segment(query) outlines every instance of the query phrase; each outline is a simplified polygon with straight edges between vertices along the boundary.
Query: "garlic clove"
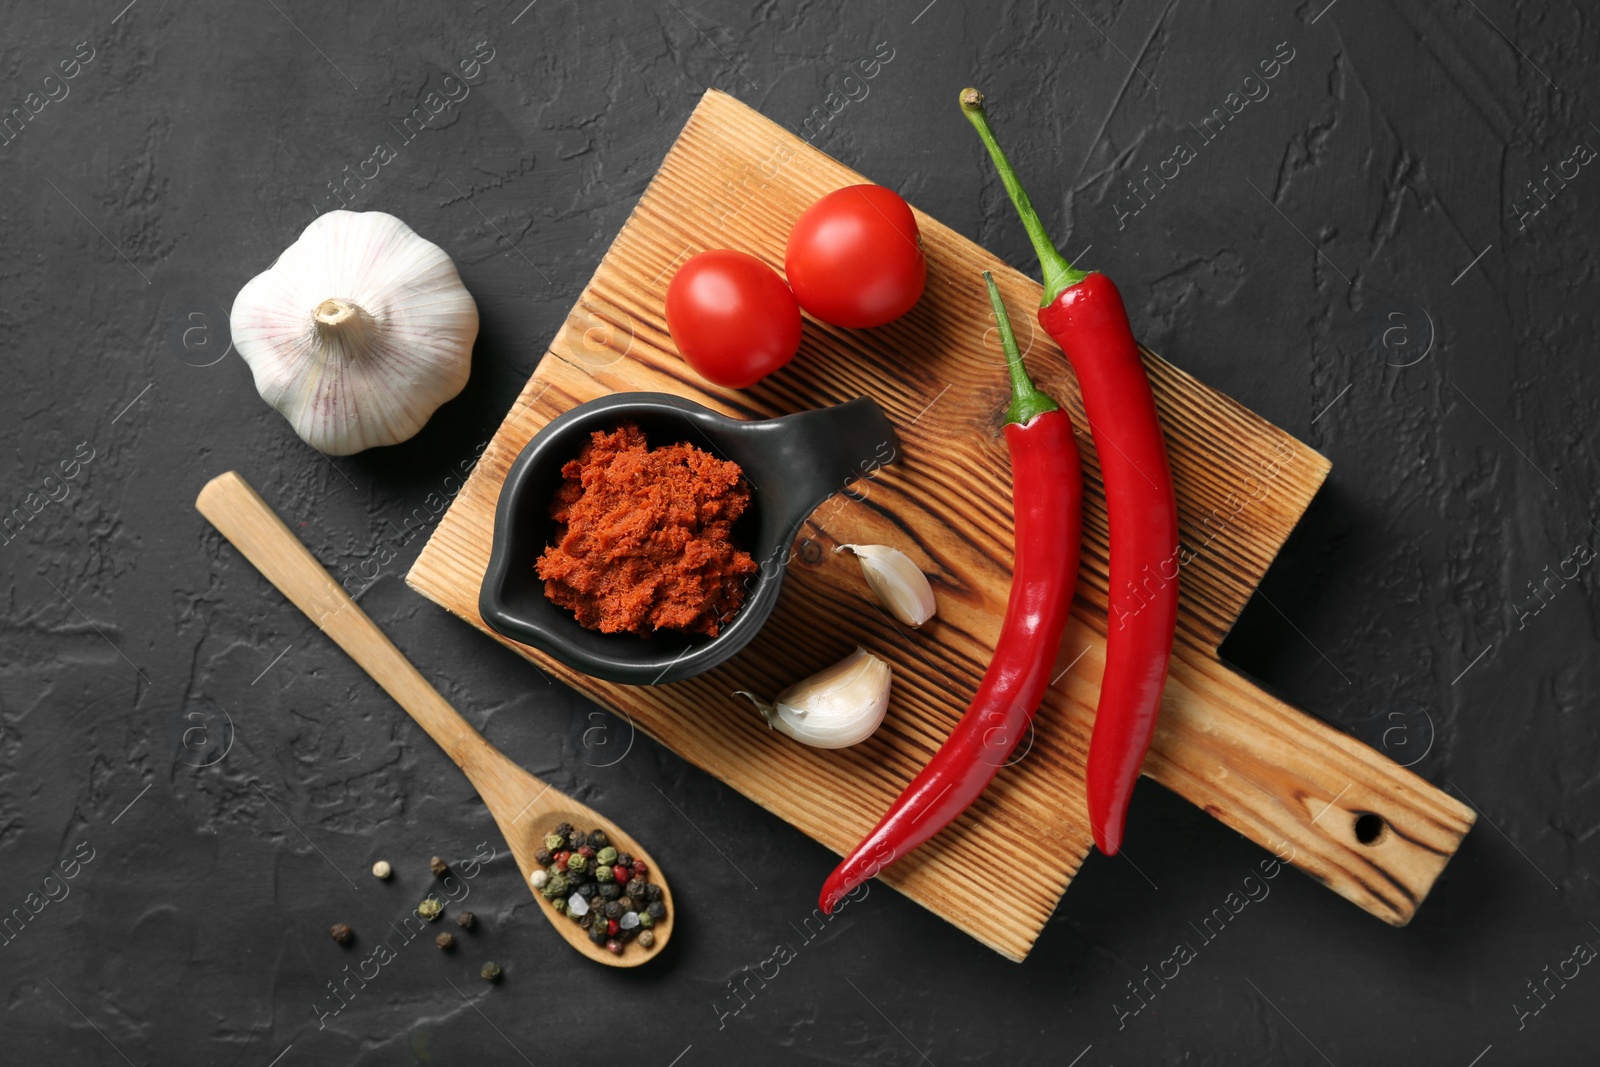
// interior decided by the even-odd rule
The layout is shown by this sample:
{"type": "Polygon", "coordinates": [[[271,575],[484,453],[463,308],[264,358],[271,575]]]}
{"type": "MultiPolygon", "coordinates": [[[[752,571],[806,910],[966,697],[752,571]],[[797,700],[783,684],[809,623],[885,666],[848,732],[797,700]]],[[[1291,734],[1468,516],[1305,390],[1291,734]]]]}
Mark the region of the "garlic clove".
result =
{"type": "Polygon", "coordinates": [[[768,704],[747,691],[735,691],[753,702],[772,728],[812,747],[831,749],[847,747],[869,738],[885,718],[893,675],[887,662],[858,647],[853,653],[837,663],[787,688],[768,704]]]}
{"type": "Polygon", "coordinates": [[[395,217],[381,212],[330,211],[316,218],[273,265],[243,286],[230,313],[233,342],[252,372],[257,390],[309,444],[332,456],[404,441],[417,433],[439,406],[459,393],[468,379],[472,344],[478,332],[478,311],[448,255],[395,217]]]}
{"type": "Polygon", "coordinates": [[[935,614],[936,603],[933,591],[926,576],[906,554],[890,546],[845,544],[835,548],[835,552],[848,549],[857,556],[867,582],[879,599],[898,620],[914,628],[919,627],[935,614]]]}

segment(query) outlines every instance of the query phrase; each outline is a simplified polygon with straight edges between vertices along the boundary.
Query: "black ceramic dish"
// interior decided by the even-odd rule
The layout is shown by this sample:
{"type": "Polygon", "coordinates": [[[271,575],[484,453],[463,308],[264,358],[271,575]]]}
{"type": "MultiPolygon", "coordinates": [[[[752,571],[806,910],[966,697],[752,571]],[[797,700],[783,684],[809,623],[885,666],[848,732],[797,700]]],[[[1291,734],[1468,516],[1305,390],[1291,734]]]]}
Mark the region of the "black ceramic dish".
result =
{"type": "Polygon", "coordinates": [[[497,505],[492,554],[480,593],[480,615],[497,633],[544,651],[570,667],[611,682],[642,685],[663,684],[697,675],[728,659],[746,645],[766,622],[777,600],[794,537],[802,523],[825,499],[898,456],[898,441],[891,423],[873,399],[860,398],[828,408],[762,421],[739,421],[673,395],[641,392],[610,395],[581,405],[555,418],[530,441],[510,468],[497,505]],[[761,564],[741,608],[716,637],[666,632],[650,636],[602,633],[581,627],[570,612],[547,600],[534,566],[556,530],[548,510],[561,481],[561,467],[580,453],[594,430],[610,430],[628,421],[639,424],[652,447],[683,441],[740,465],[751,488],[751,505],[734,529],[735,540],[761,564]]]}

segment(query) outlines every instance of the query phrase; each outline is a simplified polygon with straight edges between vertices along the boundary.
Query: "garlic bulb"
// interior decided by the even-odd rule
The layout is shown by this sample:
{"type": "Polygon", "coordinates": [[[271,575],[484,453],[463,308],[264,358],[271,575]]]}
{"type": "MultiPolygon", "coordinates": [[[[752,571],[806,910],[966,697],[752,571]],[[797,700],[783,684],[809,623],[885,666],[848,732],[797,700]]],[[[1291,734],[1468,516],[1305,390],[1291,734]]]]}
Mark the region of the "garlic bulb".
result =
{"type": "Polygon", "coordinates": [[[246,284],[237,295],[230,319],[234,345],[251,369],[260,396],[286,417],[304,441],[327,454],[342,455],[406,440],[418,432],[437,408],[460,392],[468,378],[472,345],[478,330],[478,311],[447,253],[387,213],[334,210],[317,217],[273,265],[246,284]]]}
{"type": "Polygon", "coordinates": [[[785,689],[771,705],[745,691],[735,692],[752,700],[772,728],[810,746],[828,749],[842,748],[863,741],[877,729],[885,715],[891,687],[891,671],[888,663],[859,647],[844,660],[785,689]]]}
{"type": "Polygon", "coordinates": [[[848,549],[858,557],[866,580],[880,600],[898,620],[913,628],[918,627],[934,615],[936,608],[934,594],[928,579],[909,557],[891,546],[846,544],[835,548],[835,552],[848,549]]]}

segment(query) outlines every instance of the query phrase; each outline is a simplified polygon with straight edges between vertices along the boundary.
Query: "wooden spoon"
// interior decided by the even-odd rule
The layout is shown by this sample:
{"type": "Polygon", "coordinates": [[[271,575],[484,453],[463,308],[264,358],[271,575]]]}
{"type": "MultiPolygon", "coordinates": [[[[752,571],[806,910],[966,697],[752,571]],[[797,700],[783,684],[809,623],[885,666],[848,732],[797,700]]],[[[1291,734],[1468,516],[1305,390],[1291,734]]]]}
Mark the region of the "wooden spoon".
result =
{"type": "Polygon", "coordinates": [[[493,816],[524,878],[539,867],[534,858],[544,835],[563,820],[582,830],[602,829],[616,848],[646,862],[651,883],[660,886],[668,918],[654,926],[655,945],[645,950],[635,940],[626,942],[620,956],[592,943],[578,923],[553,908],[538,892],[533,894],[548,919],[573,947],[597,962],[616,967],[632,967],[658,956],[671,936],[675,906],[659,865],[637,842],[608,819],[516,766],[478,733],[442,698],[328,573],[239,473],[229,472],[210,480],[197,497],[196,508],[275,586],[393,697],[468,776],[493,816]]]}

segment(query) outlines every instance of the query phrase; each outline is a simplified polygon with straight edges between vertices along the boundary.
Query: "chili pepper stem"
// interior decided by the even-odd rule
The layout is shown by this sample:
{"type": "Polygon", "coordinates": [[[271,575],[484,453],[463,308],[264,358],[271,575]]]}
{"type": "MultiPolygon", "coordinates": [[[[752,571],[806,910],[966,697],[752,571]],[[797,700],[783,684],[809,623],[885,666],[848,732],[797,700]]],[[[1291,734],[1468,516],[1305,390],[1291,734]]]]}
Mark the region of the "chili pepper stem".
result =
{"type": "Polygon", "coordinates": [[[1077,269],[1062,255],[1048,235],[1012,165],[996,140],[985,111],[983,94],[975,88],[967,88],[959,95],[962,111],[977,131],[990,154],[1007,192],[1017,211],[1039,258],[1044,281],[1044,291],[1041,307],[1048,306],[1065,290],[1083,280],[1090,272],[1077,269]]]}
{"type": "Polygon", "coordinates": [[[1025,425],[1044,412],[1059,410],[1059,405],[1048,395],[1037,389],[1027,372],[1020,353],[1003,299],[991,273],[985,269],[982,274],[988,289],[1009,371],[1012,389],[1012,399],[1006,410],[1003,425],[1013,423],[1025,425]]]}

